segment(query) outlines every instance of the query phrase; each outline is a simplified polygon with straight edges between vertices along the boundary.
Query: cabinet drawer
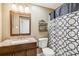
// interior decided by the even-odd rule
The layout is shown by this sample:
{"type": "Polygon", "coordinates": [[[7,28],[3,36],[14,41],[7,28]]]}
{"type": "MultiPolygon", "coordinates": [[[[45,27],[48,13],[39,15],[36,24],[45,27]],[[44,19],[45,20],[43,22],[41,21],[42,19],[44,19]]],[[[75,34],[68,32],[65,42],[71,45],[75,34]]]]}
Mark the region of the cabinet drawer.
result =
{"type": "Polygon", "coordinates": [[[23,47],[28,49],[32,48],[36,48],[36,43],[30,43],[23,46],[23,47]]]}
{"type": "Polygon", "coordinates": [[[27,48],[22,47],[25,45],[13,45],[15,46],[11,46],[10,49],[14,52],[21,51],[27,48]]]}
{"type": "Polygon", "coordinates": [[[32,48],[36,48],[36,43],[28,43],[24,44],[16,45],[10,47],[11,50],[15,52],[17,51],[26,50],[32,48]]]}

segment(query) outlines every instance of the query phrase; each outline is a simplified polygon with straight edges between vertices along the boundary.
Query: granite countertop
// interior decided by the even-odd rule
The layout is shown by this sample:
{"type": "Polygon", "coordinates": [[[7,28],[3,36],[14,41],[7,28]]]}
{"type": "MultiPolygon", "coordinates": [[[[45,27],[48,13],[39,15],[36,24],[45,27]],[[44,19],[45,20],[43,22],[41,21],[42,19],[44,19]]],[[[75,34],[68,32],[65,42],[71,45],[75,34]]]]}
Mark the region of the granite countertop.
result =
{"type": "Polygon", "coordinates": [[[27,37],[29,38],[18,38],[20,39],[16,38],[13,38],[7,39],[3,41],[0,42],[0,47],[7,46],[16,45],[20,44],[29,43],[37,42],[37,40],[36,39],[32,37],[33,38],[27,37]]]}

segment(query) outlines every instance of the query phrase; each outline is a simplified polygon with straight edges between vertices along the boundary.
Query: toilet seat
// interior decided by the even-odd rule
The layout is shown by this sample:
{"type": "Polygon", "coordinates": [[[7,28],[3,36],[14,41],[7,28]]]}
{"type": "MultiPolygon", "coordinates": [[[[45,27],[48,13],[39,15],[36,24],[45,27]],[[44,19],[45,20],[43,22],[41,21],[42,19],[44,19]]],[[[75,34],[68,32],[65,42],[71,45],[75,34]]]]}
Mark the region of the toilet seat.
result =
{"type": "Polygon", "coordinates": [[[49,48],[43,48],[42,51],[43,49],[43,54],[47,56],[54,56],[55,52],[51,49],[49,48]]]}

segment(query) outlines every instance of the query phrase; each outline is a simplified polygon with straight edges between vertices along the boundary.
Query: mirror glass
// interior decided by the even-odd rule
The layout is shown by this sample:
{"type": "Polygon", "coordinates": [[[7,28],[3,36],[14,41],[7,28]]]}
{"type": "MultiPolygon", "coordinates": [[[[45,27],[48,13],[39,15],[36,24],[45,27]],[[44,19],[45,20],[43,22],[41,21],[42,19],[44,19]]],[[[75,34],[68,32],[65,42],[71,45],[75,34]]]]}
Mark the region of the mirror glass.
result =
{"type": "Polygon", "coordinates": [[[12,34],[19,34],[19,19],[18,15],[12,15],[12,34]]]}
{"type": "Polygon", "coordinates": [[[10,25],[11,35],[28,35],[26,34],[30,35],[30,34],[31,30],[30,32],[31,26],[31,19],[30,14],[26,14],[16,13],[11,11],[10,14],[10,25]]]}
{"type": "Polygon", "coordinates": [[[27,17],[20,17],[20,33],[24,33],[22,34],[27,33],[31,32],[29,30],[29,18],[27,17]],[[25,25],[26,25],[26,26],[25,27],[25,25]]]}

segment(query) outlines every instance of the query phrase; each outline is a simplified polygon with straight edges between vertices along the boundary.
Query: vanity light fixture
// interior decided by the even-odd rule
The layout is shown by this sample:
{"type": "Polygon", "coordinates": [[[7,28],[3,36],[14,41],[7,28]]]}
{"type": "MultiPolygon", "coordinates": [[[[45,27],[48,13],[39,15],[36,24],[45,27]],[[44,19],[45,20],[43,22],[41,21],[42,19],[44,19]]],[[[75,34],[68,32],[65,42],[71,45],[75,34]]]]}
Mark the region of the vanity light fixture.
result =
{"type": "Polygon", "coordinates": [[[22,5],[20,5],[12,4],[12,10],[15,11],[19,12],[30,13],[30,10],[28,6],[25,6],[25,7],[22,5]]]}

